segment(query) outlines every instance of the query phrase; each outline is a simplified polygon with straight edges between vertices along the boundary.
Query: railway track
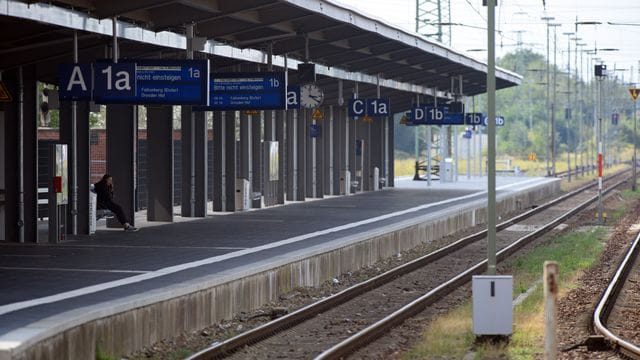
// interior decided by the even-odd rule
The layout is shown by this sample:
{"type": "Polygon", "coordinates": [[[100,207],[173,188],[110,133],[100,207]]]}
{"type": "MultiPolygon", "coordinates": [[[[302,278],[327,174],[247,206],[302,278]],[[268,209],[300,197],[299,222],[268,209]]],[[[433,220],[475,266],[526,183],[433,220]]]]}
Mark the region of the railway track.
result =
{"type": "MultiPolygon", "coordinates": [[[[638,292],[638,284],[640,261],[638,254],[640,251],[640,233],[638,233],[618,268],[599,302],[593,315],[593,326],[595,331],[604,337],[605,341],[611,345],[616,350],[628,357],[635,359],[640,359],[640,347],[637,343],[637,339],[633,340],[621,335],[607,323],[612,312],[616,306],[620,306],[625,304],[620,304],[620,297],[621,291],[626,287],[633,287],[629,290],[637,296],[638,292]],[[629,278],[632,274],[636,280],[629,284],[629,278]]],[[[635,320],[623,316],[623,321],[627,322],[635,320]]],[[[633,306],[632,312],[637,312],[637,308],[633,306]]],[[[636,322],[633,327],[637,328],[638,324],[636,322]]]]}
{"type": "MultiPolygon", "coordinates": [[[[273,357],[331,359],[344,357],[371,342],[383,334],[469,281],[473,275],[486,271],[485,246],[486,230],[465,237],[442,248],[289,314],[201,351],[187,358],[193,360],[225,358],[269,358],[273,357]]],[[[597,194],[588,191],[597,184],[592,183],[578,189],[499,224],[497,242],[500,249],[497,255],[498,261],[502,261],[524,246],[590,205],[597,199],[597,194]]],[[[607,193],[624,182],[622,173],[607,180],[607,193]]]]}

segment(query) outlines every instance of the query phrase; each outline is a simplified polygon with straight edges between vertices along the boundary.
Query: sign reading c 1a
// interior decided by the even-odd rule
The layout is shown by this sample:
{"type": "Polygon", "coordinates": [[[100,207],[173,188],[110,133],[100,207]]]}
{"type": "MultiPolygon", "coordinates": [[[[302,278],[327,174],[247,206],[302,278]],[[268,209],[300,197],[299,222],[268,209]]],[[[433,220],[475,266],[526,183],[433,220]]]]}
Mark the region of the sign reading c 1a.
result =
{"type": "Polygon", "coordinates": [[[377,98],[375,99],[350,99],[348,103],[348,115],[352,117],[358,117],[367,115],[373,117],[384,117],[389,116],[390,112],[389,99],[383,98],[377,98]]]}

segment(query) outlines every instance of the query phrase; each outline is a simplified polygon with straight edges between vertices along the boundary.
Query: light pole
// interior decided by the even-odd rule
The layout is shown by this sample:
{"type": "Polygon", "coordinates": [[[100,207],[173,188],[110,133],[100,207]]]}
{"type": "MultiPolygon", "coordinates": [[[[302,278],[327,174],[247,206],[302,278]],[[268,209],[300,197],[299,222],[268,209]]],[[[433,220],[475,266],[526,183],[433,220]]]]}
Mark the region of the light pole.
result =
{"type": "MultiPolygon", "coordinates": [[[[579,77],[578,66],[578,42],[582,40],[581,38],[578,38],[576,33],[576,37],[572,37],[571,40],[575,42],[574,53],[574,68],[575,73],[573,85],[574,87],[574,94],[572,104],[572,109],[577,110],[578,104],[577,105],[578,97],[578,81],[579,77]]],[[[578,125],[578,133],[577,139],[574,139],[574,164],[576,171],[575,175],[577,179],[579,175],[579,171],[578,154],[580,150],[581,141],[582,133],[581,134],[582,128],[581,114],[576,118],[578,125]]]]}
{"type": "MultiPolygon", "coordinates": [[[[599,89],[594,86],[595,85],[594,81],[597,80],[594,75],[591,69],[593,69],[596,63],[601,61],[601,59],[597,57],[590,57],[589,65],[588,67],[591,79],[592,86],[590,87],[592,100],[593,100],[593,119],[592,128],[593,136],[591,137],[593,140],[593,145],[589,147],[590,149],[590,156],[589,154],[591,174],[592,173],[597,171],[597,157],[598,149],[597,126],[598,113],[599,89]]],[[[596,54],[595,50],[591,50],[588,54],[596,54]]]]}
{"type": "MultiPolygon", "coordinates": [[[[580,25],[592,25],[596,26],[602,24],[601,22],[597,21],[577,21],[577,17],[576,16],[575,28],[577,33],[580,25]]],[[[587,145],[588,152],[587,156],[590,162],[593,161],[593,160],[591,156],[591,147],[587,145]]],[[[596,105],[594,101],[594,129],[596,126],[595,122],[596,112],[596,105]]],[[[589,174],[593,168],[593,164],[589,163],[589,174]]],[[[589,63],[588,65],[588,69],[591,69],[591,65],[589,63]]],[[[596,52],[594,48],[593,53],[594,55],[596,52]]],[[[593,86],[591,86],[591,91],[593,91],[593,86]]],[[[597,146],[597,140],[595,145],[593,146],[597,146]]],[[[594,136],[596,136],[595,131],[594,132],[594,136]]],[[[595,152],[598,150],[594,148],[595,152]]],[[[587,71],[588,75],[589,71],[587,71]]],[[[594,93],[594,97],[595,99],[595,95],[594,93]]]]}
{"type": "Polygon", "coordinates": [[[554,51],[553,49],[554,56],[553,65],[554,69],[553,74],[553,100],[551,104],[551,147],[552,169],[552,176],[555,177],[556,175],[556,156],[555,133],[555,110],[557,95],[557,91],[556,87],[557,83],[557,33],[556,28],[562,25],[560,24],[548,24],[548,26],[554,27],[554,51]]]}
{"type": "Polygon", "coordinates": [[[553,17],[545,16],[540,19],[546,21],[546,36],[547,40],[546,65],[546,83],[547,87],[546,92],[546,109],[548,137],[547,137],[546,160],[547,176],[551,176],[550,160],[551,152],[552,141],[550,140],[552,132],[550,122],[550,81],[549,77],[550,67],[550,56],[549,35],[549,31],[550,21],[556,19],[553,17]]]}
{"type": "Polygon", "coordinates": [[[598,224],[603,226],[603,214],[602,191],[602,160],[603,156],[602,151],[603,150],[602,143],[602,128],[603,106],[603,88],[602,84],[605,76],[606,76],[606,66],[602,64],[594,66],[594,74],[598,81],[598,112],[597,133],[598,155],[598,224]]]}
{"type": "Polygon", "coordinates": [[[495,102],[496,90],[495,67],[495,10],[496,0],[487,0],[488,42],[488,65],[487,78],[488,120],[487,122],[488,134],[488,198],[487,245],[488,275],[495,275],[496,269],[496,201],[495,146],[495,102]]]}
{"type": "MultiPolygon", "coordinates": [[[[633,81],[633,67],[631,67],[631,73],[630,86],[629,91],[634,104],[633,111],[633,121],[634,125],[633,138],[633,146],[634,148],[632,160],[633,176],[632,187],[632,191],[636,192],[637,188],[637,134],[637,96],[638,96],[637,92],[636,85],[633,81]]],[[[640,60],[639,65],[640,67],[640,60]]]]}
{"type": "MultiPolygon", "coordinates": [[[[612,165],[612,158],[614,154],[611,150],[611,145],[610,138],[612,125],[611,124],[611,120],[607,121],[605,120],[601,125],[601,133],[603,134],[602,143],[602,147],[603,161],[604,165],[608,168],[612,165]]],[[[612,111],[606,111],[612,107],[611,106],[610,102],[604,100],[604,96],[611,90],[612,85],[610,80],[602,83],[603,100],[602,107],[603,115],[612,113],[612,111]]],[[[612,52],[619,51],[619,49],[615,48],[597,48],[593,50],[597,52],[612,52]]],[[[605,77],[608,77],[609,72],[606,72],[605,77]]],[[[615,76],[614,79],[615,82],[615,76]]]]}
{"type": "MultiPolygon", "coordinates": [[[[580,116],[579,119],[579,135],[578,148],[580,152],[580,166],[583,177],[584,175],[584,157],[583,140],[584,134],[583,132],[584,114],[583,104],[584,100],[584,86],[585,82],[583,78],[583,52],[582,48],[579,52],[580,52],[580,65],[579,76],[576,77],[576,92],[580,88],[579,92],[580,96],[580,99],[578,103],[580,116]]],[[[576,48],[586,46],[586,43],[578,43],[578,40],[576,40],[576,48]]],[[[577,93],[576,96],[577,99],[577,93]]]]}
{"type": "MultiPolygon", "coordinates": [[[[613,124],[613,118],[610,124],[610,129],[608,133],[608,139],[609,151],[612,155],[610,159],[610,167],[618,163],[620,159],[620,151],[618,133],[618,123],[613,124]]],[[[630,69],[624,68],[617,68],[614,63],[614,72],[621,72],[621,84],[624,85],[624,73],[630,69]]],[[[618,112],[619,106],[618,101],[614,101],[612,107],[611,116],[613,117],[613,114],[618,112]]],[[[613,79],[613,84],[612,86],[614,91],[618,89],[618,77],[616,74],[613,79]]]]}
{"type": "Polygon", "coordinates": [[[571,182],[571,152],[570,137],[569,135],[571,130],[570,127],[570,121],[572,117],[571,112],[571,88],[570,84],[571,72],[570,52],[571,50],[570,46],[571,36],[576,34],[573,32],[565,32],[562,34],[567,36],[567,107],[565,111],[566,130],[567,152],[568,179],[568,182],[571,182]]]}

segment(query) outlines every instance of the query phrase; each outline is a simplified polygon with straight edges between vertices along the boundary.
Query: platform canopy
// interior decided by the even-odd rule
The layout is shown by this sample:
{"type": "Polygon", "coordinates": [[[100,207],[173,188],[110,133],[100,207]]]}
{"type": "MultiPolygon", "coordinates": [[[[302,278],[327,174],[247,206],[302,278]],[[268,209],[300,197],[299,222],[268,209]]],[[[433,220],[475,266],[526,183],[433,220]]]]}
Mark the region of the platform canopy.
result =
{"type": "MultiPolygon", "coordinates": [[[[329,100],[337,100],[337,79],[345,80],[345,96],[353,87],[354,82],[360,83],[360,96],[374,96],[377,82],[384,88],[383,93],[397,105],[408,107],[413,99],[412,93],[433,95],[432,88],[438,88],[440,97],[447,97],[453,80],[462,76],[464,95],[473,95],[485,92],[487,67],[485,63],[421,36],[403,30],[339,4],[324,0],[89,0],[34,1],[0,0],[0,55],[0,69],[27,63],[69,60],[71,31],[79,31],[81,59],[107,57],[112,17],[118,18],[118,35],[121,39],[121,56],[133,58],[158,57],[168,58],[184,56],[186,25],[193,24],[196,36],[209,39],[200,55],[212,58],[214,70],[232,70],[241,65],[246,67],[266,63],[266,53],[272,48],[275,66],[284,66],[283,55],[288,55],[288,68],[295,70],[298,63],[306,60],[305,54],[308,47],[308,60],[319,65],[318,72],[329,100]]],[[[497,89],[518,85],[522,78],[513,72],[497,69],[497,89]]],[[[52,70],[42,69],[43,73],[53,74],[52,70]]]]}

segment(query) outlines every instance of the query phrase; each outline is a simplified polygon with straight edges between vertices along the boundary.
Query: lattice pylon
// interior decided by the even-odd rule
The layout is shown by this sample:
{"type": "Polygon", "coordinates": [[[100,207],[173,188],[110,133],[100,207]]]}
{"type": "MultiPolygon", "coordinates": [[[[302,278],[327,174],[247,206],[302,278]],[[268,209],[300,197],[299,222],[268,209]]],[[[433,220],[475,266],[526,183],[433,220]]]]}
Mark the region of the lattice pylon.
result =
{"type": "Polygon", "coordinates": [[[442,43],[451,46],[451,25],[446,25],[451,23],[450,0],[416,0],[416,31],[417,33],[434,39],[442,43]]]}

